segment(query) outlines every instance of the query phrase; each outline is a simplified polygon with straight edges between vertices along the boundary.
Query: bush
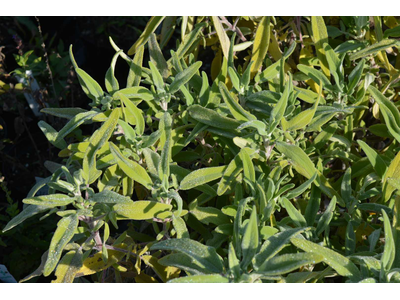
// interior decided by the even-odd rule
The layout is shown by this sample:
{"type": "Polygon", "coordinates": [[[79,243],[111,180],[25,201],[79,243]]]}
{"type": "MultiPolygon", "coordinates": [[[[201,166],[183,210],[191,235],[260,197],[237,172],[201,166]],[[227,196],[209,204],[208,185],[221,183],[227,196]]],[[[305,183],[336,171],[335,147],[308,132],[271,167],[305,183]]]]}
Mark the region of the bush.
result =
{"type": "Polygon", "coordinates": [[[142,34],[126,54],[110,38],[110,43],[116,52],[105,76],[105,90],[76,63],[71,45],[70,57],[82,89],[91,101],[89,110],[78,108],[44,108],[42,112],[68,121],[59,132],[42,120],[39,125],[49,142],[59,150],[64,163],[49,163],[54,173],[35,185],[24,200],[24,210],[11,220],[2,231],[8,231],[34,215],[45,213],[60,216],[48,250],[43,256],[40,266],[27,280],[35,276],[56,274],[55,282],[131,282],[399,282],[400,252],[398,228],[400,200],[397,194],[400,183],[399,171],[400,115],[397,105],[399,72],[397,62],[399,27],[395,17],[300,17],[228,17],[152,17],[142,34]],[[117,61],[122,59],[129,65],[129,72],[124,88],[115,75],[117,61]],[[180,23],[181,37],[174,51],[165,48],[180,23]],[[48,186],[48,195],[36,196],[37,190],[48,186]],[[145,45],[151,59],[145,61],[145,45]],[[215,54],[210,63],[209,53],[215,54]]]}

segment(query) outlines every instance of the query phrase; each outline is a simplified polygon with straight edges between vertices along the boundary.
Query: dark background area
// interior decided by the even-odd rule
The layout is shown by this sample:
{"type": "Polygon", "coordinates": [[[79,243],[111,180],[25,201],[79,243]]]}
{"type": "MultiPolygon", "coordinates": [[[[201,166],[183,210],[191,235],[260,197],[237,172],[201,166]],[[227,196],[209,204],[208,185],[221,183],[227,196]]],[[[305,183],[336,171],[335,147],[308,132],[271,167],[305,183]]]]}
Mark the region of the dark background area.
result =
{"type": "MultiPolygon", "coordinates": [[[[40,88],[40,93],[33,96],[43,108],[46,104],[51,107],[79,107],[88,109],[89,100],[82,91],[72,69],[68,53],[69,45],[73,44],[73,51],[78,65],[88,73],[104,88],[104,77],[115,51],[108,40],[110,35],[116,44],[126,52],[139,37],[150,17],[39,17],[40,28],[36,17],[0,17],[0,80],[11,88],[0,95],[0,231],[22,208],[22,201],[36,181],[35,177],[45,178],[52,174],[45,166],[45,161],[61,162],[62,158],[57,157],[59,150],[50,145],[37,125],[40,120],[44,120],[58,130],[66,123],[65,119],[53,118],[44,115],[39,117],[34,115],[21,91],[16,88],[18,82],[13,71],[19,68],[14,55],[22,55],[33,49],[32,56],[41,57],[42,61],[36,68],[34,74],[40,88]],[[53,77],[53,83],[50,79],[46,64],[45,52],[42,44],[43,40],[53,77]]],[[[16,280],[20,280],[35,270],[39,265],[41,255],[47,250],[58,219],[54,214],[41,221],[36,216],[5,233],[0,233],[0,264],[4,264],[16,280]]],[[[116,77],[120,80],[120,84],[124,86],[128,71],[128,64],[119,61],[116,70],[116,77]]],[[[50,278],[38,277],[30,280],[48,282],[50,278]]],[[[175,42],[173,37],[168,44],[175,42]]]]}

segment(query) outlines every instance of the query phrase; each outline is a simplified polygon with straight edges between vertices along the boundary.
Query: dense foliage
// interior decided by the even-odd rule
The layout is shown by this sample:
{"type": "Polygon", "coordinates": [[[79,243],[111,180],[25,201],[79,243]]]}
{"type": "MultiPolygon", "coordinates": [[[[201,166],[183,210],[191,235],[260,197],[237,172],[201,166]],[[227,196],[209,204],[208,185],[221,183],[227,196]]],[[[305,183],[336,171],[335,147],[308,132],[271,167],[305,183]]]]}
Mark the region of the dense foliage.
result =
{"type": "Polygon", "coordinates": [[[70,49],[70,58],[83,90],[90,100],[90,110],[76,107],[42,109],[44,113],[68,120],[59,132],[43,120],[38,124],[49,142],[60,150],[61,163],[46,162],[53,174],[37,183],[24,200],[24,209],[6,225],[3,231],[9,230],[36,214],[57,215],[59,219],[49,250],[44,253],[39,268],[23,281],[35,276],[56,274],[55,282],[270,282],[400,282],[400,198],[397,194],[400,184],[400,115],[397,103],[400,74],[399,46],[400,20],[393,17],[152,17],[140,37],[126,53],[110,38],[115,53],[105,77],[105,90],[75,62],[73,45],[70,49]],[[114,75],[118,63],[128,63],[129,73],[125,83],[114,75]],[[174,50],[164,48],[177,29],[181,36],[174,50]],[[48,195],[35,194],[44,186],[48,187],[48,195]],[[82,128],[95,128],[89,135],[82,128]],[[215,56],[209,61],[210,48],[215,56]],[[145,61],[147,50],[151,59],[145,61]]]}

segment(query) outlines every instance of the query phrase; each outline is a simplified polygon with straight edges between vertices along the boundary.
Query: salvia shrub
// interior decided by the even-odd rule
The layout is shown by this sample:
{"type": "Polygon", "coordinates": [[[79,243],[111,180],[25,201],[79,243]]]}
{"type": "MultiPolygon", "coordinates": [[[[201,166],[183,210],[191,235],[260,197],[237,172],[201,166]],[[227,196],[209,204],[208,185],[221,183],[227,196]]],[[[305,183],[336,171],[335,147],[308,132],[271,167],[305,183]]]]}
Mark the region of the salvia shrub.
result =
{"type": "Polygon", "coordinates": [[[400,196],[400,173],[399,52],[400,20],[393,17],[180,17],[152,17],[142,35],[126,53],[109,39],[116,52],[105,76],[105,90],[75,62],[72,45],[70,49],[70,58],[82,88],[90,100],[90,110],[79,108],[44,108],[43,113],[68,120],[60,132],[42,120],[38,124],[50,143],[59,149],[62,163],[46,162],[53,174],[37,183],[23,201],[25,207],[2,231],[7,231],[33,216],[56,214],[60,218],[47,252],[43,254],[39,268],[26,278],[55,275],[53,282],[303,282],[400,282],[400,196]],[[130,65],[126,85],[113,75],[118,62],[130,65]],[[173,51],[164,49],[179,28],[180,36],[173,51]],[[211,64],[200,61],[203,53],[214,54],[211,64]],[[48,195],[36,196],[37,191],[48,186],[48,195]]]}

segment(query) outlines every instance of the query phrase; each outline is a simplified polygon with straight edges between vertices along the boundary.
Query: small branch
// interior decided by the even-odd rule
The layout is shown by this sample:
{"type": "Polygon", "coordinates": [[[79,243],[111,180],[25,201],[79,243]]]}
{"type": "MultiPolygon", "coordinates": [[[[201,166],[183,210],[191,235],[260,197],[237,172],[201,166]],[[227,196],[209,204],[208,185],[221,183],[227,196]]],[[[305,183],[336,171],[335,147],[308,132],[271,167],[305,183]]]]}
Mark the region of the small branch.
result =
{"type": "Polygon", "coordinates": [[[54,101],[57,105],[58,107],[58,101],[57,94],[55,88],[52,72],[50,68],[49,60],[45,45],[41,27],[40,23],[39,18],[35,16],[36,20],[38,24],[38,29],[42,43],[42,47],[44,52],[44,56],[46,61],[46,67],[49,74],[49,77],[51,81],[54,97],[54,101]]]}
{"type": "MultiPolygon", "coordinates": [[[[133,256],[138,257],[138,255],[136,253],[132,252],[130,252],[127,250],[120,248],[109,245],[105,245],[105,247],[109,250],[113,250],[121,252],[128,254],[128,253],[133,256]]],[[[103,245],[101,244],[97,244],[97,245],[93,247],[95,249],[99,251],[101,251],[103,245]]]]}

